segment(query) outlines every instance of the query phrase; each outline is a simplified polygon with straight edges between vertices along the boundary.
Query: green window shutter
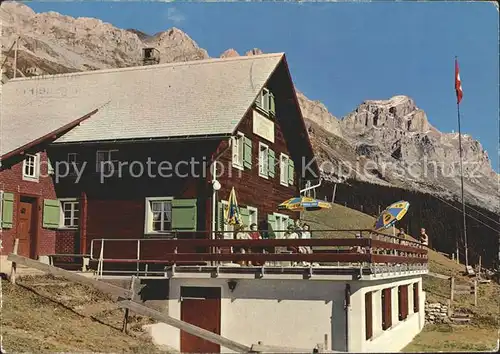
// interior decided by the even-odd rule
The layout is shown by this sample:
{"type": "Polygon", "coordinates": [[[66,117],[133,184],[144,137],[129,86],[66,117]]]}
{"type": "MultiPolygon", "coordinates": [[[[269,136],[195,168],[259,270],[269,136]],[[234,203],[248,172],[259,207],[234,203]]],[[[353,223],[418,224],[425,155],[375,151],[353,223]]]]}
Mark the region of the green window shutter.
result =
{"type": "Polygon", "coordinates": [[[244,152],[243,163],[245,168],[251,169],[252,165],[252,142],[250,138],[244,137],[244,152]]]}
{"type": "Polygon", "coordinates": [[[276,237],[274,230],[276,230],[277,226],[277,223],[276,216],[272,215],[273,214],[268,214],[267,216],[268,230],[267,234],[267,238],[271,239],[275,239],[276,237]]]}
{"type": "Polygon", "coordinates": [[[173,199],[172,202],[172,229],[175,230],[196,231],[197,227],[197,199],[173,199]]]}
{"type": "Polygon", "coordinates": [[[250,216],[249,210],[246,208],[240,207],[240,213],[242,221],[243,224],[248,227],[249,226],[250,216]]]}
{"type": "Polygon", "coordinates": [[[269,95],[269,111],[272,116],[276,115],[275,114],[275,98],[273,94],[271,92],[269,95]]]}
{"type": "Polygon", "coordinates": [[[289,185],[293,185],[294,183],[294,163],[292,159],[288,159],[288,181],[289,185]]]}
{"type": "Polygon", "coordinates": [[[43,216],[43,228],[58,228],[60,221],[60,202],[57,200],[52,200],[44,199],[43,216]]]}
{"type": "Polygon", "coordinates": [[[12,193],[3,193],[2,210],[2,228],[12,228],[13,222],[14,200],[14,194],[12,193]]]}
{"type": "Polygon", "coordinates": [[[268,172],[268,176],[273,178],[275,175],[275,154],[273,150],[269,149],[268,152],[268,164],[269,168],[268,172]]]}

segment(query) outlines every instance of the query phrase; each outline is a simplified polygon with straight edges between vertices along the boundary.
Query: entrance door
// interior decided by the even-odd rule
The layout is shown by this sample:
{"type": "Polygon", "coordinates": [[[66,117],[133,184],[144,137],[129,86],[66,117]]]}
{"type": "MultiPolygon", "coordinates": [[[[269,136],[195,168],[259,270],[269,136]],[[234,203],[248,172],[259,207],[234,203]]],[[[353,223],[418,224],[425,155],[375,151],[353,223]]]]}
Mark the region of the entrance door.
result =
{"type": "MultiPolygon", "coordinates": [[[[220,335],[221,309],[221,289],[213,287],[181,287],[181,320],[220,335]]],[[[220,346],[216,344],[203,339],[181,331],[180,346],[181,353],[220,353],[220,346]]]]}
{"type": "Polygon", "coordinates": [[[18,254],[25,257],[29,257],[34,258],[35,249],[34,245],[36,229],[35,218],[36,214],[34,204],[35,206],[35,200],[30,201],[29,199],[21,198],[18,211],[18,226],[17,224],[19,243],[18,250],[18,254]]]}

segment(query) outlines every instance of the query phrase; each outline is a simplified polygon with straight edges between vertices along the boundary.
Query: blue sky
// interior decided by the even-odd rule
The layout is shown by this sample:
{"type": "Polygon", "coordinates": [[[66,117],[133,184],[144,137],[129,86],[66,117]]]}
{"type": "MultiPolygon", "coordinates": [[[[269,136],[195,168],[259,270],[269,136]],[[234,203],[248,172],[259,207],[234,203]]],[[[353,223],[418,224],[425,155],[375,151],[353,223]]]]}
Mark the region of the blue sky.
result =
{"type": "Polygon", "coordinates": [[[466,2],[401,2],[283,3],[269,2],[247,3],[127,2],[89,2],[32,2],[28,3],[36,12],[55,11],[75,17],[95,17],[121,28],[134,28],[150,34],[162,31],[174,26],[184,31],[212,56],[218,56],[227,48],[234,48],[241,54],[255,47],[267,52],[286,52],[295,85],[310,98],[322,101],[335,116],[343,117],[366,99],[384,99],[401,94],[411,96],[418,106],[426,112],[431,123],[443,132],[457,131],[456,99],[454,89],[454,55],[459,58],[464,96],[461,105],[462,131],[479,140],[488,152],[494,168],[498,171],[499,120],[499,72],[498,11],[492,3],[466,2]]]}

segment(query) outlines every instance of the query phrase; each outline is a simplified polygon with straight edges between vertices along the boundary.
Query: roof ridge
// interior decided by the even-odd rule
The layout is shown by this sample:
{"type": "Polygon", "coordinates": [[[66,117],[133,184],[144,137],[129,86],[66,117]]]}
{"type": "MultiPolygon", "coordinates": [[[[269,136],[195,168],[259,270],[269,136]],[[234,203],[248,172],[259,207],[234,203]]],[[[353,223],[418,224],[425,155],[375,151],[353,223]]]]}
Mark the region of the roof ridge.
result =
{"type": "Polygon", "coordinates": [[[135,66],[122,68],[118,68],[95,70],[83,71],[68,73],[48,75],[44,75],[29,77],[23,77],[10,79],[7,83],[12,82],[19,82],[32,80],[33,81],[37,80],[50,79],[64,77],[71,77],[83,75],[102,74],[116,72],[136,71],[145,70],[152,70],[158,68],[174,67],[192,65],[200,65],[214,63],[222,63],[230,61],[249,60],[271,57],[277,57],[284,56],[285,52],[280,52],[276,53],[269,53],[256,55],[221,58],[212,58],[200,60],[195,60],[180,62],[175,62],[160,64],[135,66]]]}

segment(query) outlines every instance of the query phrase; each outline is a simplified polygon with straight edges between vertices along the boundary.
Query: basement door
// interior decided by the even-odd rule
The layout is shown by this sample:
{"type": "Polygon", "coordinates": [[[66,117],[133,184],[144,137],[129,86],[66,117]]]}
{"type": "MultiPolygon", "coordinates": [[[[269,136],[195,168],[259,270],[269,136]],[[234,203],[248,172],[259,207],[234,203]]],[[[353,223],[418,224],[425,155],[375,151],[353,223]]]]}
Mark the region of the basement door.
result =
{"type": "MultiPolygon", "coordinates": [[[[217,287],[181,287],[181,320],[220,335],[221,309],[221,288],[217,287]]],[[[180,347],[181,353],[220,353],[220,346],[216,344],[185,332],[181,330],[180,347]]]]}
{"type": "Polygon", "coordinates": [[[18,253],[19,255],[30,258],[34,258],[35,254],[36,223],[36,201],[30,198],[25,197],[21,197],[18,215],[18,236],[19,240],[18,253]]]}

